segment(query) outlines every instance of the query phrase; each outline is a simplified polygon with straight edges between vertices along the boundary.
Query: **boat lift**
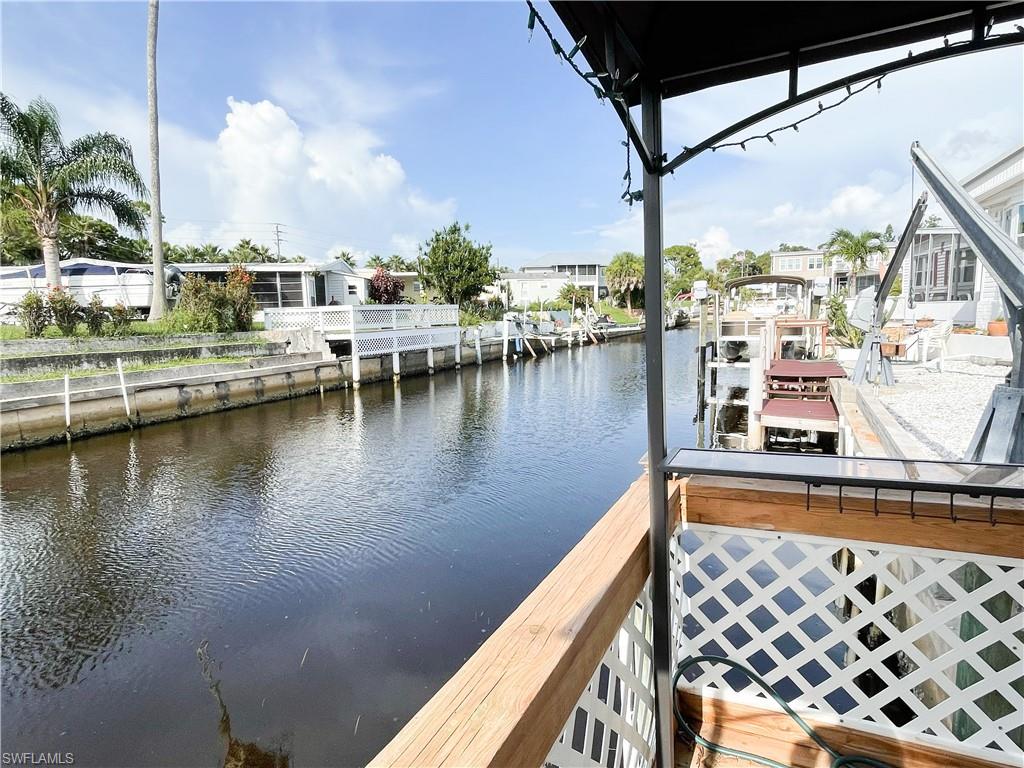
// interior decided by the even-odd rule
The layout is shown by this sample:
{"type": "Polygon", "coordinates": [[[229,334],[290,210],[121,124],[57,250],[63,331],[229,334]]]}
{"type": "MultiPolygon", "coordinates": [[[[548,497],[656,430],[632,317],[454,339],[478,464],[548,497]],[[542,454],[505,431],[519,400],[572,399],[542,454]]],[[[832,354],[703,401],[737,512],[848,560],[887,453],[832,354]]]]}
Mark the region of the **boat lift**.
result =
{"type": "MultiPolygon", "coordinates": [[[[1022,340],[1024,332],[1024,256],[1018,246],[958,183],[915,142],[911,147],[911,161],[926,185],[950,217],[977,257],[990,272],[998,285],[1007,317],[1012,356],[1012,367],[1006,384],[996,387],[978,425],[964,458],[968,461],[1024,463],[1024,374],[1022,358],[1022,340]]],[[[886,297],[901,269],[927,205],[927,191],[918,200],[899,242],[897,249],[873,298],[873,310],[869,322],[850,320],[867,332],[851,381],[856,384],[872,381],[888,386],[895,384],[891,362],[881,354],[883,316],[886,297]]],[[[855,307],[854,318],[861,313],[855,307]]]]}
{"type": "Polygon", "coordinates": [[[1024,338],[1024,252],[1013,241],[964,189],[915,142],[911,147],[911,160],[922,179],[994,279],[999,288],[1007,319],[1012,356],[1012,365],[1007,384],[996,386],[966,452],[965,460],[1001,463],[1024,463],[1024,361],[1022,357],[1022,342],[1024,338]]]}

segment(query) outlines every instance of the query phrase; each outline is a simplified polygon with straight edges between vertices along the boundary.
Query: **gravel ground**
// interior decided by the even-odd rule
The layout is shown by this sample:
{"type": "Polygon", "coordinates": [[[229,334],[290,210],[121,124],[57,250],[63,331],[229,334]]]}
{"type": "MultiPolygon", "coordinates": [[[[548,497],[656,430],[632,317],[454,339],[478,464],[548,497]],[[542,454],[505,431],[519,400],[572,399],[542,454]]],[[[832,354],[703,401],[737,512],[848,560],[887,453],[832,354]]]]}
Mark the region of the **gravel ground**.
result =
{"type": "Polygon", "coordinates": [[[1010,368],[999,365],[980,365],[964,361],[947,361],[941,373],[933,366],[895,366],[896,386],[879,388],[878,396],[900,424],[942,459],[952,460],[962,459],[994,387],[1003,382],[1010,368]]]}

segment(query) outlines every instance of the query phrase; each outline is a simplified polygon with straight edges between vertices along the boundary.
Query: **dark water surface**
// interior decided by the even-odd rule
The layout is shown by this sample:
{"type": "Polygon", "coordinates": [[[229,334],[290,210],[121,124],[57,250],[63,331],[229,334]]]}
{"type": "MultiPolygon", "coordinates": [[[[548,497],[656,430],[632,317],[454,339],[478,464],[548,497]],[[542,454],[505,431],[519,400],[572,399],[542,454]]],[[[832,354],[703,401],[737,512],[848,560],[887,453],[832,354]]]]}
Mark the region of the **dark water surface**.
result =
{"type": "MultiPolygon", "coordinates": [[[[76,766],[217,766],[240,751],[281,751],[293,766],[362,765],[379,750],[524,598],[640,473],[637,461],[646,449],[642,345],[637,338],[508,366],[499,363],[379,385],[237,410],[2,457],[3,752],[74,752],[76,766]]],[[[671,442],[692,445],[695,331],[667,334],[671,442]]]]}

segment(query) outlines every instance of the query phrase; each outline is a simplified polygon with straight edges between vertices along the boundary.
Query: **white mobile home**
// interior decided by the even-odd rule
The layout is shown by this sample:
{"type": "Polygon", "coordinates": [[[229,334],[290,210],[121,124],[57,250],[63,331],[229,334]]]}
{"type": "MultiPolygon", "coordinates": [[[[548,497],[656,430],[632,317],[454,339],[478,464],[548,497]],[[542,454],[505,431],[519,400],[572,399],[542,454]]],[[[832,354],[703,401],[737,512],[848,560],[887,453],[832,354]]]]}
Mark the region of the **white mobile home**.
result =
{"type": "MultiPolygon", "coordinates": [[[[284,262],[278,263],[248,263],[243,265],[253,276],[253,294],[260,309],[323,306],[330,304],[360,304],[365,302],[367,295],[367,279],[358,275],[344,262],[340,260],[326,264],[284,262]]],[[[183,263],[174,265],[185,274],[199,274],[211,280],[223,281],[227,273],[234,265],[229,263],[183,263]]]]}
{"type": "MultiPolygon", "coordinates": [[[[61,284],[80,304],[87,304],[94,294],[99,295],[105,306],[119,304],[138,310],[149,308],[152,296],[152,265],[85,258],[74,258],[60,262],[61,284]]],[[[0,267],[0,314],[9,315],[29,291],[45,292],[47,288],[44,265],[0,267]]],[[[168,300],[174,300],[182,277],[179,271],[171,265],[164,269],[168,287],[168,300]]]]}

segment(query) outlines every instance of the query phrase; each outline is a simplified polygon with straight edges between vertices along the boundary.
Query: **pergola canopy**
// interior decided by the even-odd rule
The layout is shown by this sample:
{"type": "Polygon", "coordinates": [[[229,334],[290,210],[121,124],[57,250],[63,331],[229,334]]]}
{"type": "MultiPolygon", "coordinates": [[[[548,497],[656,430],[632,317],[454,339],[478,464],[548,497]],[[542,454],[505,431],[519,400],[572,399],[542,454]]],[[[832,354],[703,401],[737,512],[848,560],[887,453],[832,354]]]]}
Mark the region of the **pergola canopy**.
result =
{"type": "MultiPolygon", "coordinates": [[[[987,25],[1012,20],[1024,14],[1024,1],[1012,0],[1005,2],[659,2],[567,2],[563,0],[551,3],[575,42],[587,37],[581,50],[593,72],[618,72],[622,84],[642,69],[641,76],[660,88],[662,98],[669,98],[711,87],[845,57],[970,31],[976,39],[984,36],[987,25]]],[[[639,77],[622,91],[628,106],[640,104],[639,77]]]]}

